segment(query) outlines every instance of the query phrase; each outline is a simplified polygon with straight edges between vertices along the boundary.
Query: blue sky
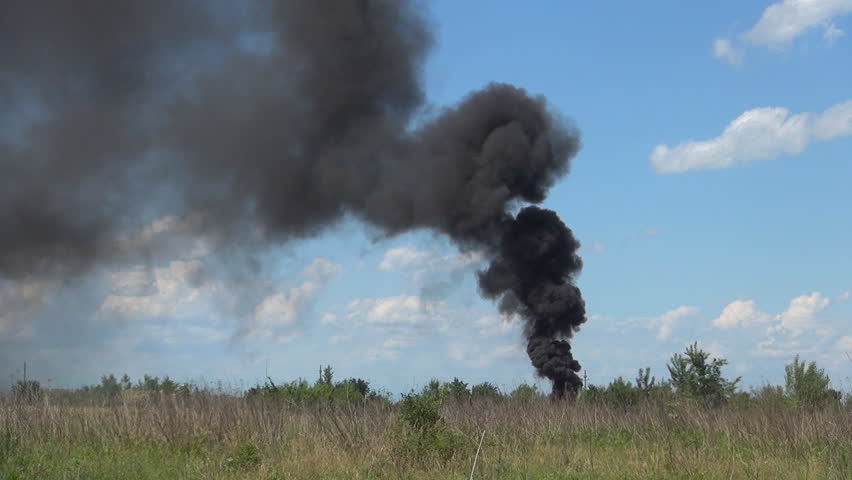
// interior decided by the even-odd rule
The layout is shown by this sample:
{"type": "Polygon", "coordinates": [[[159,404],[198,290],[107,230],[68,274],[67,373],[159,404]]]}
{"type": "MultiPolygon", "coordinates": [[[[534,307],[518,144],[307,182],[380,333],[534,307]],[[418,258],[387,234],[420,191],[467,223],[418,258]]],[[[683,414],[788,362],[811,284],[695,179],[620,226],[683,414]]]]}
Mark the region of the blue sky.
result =
{"type": "MultiPolygon", "coordinates": [[[[852,390],[852,263],[852,38],[852,2],[845,0],[762,2],[536,2],[519,9],[517,1],[463,2],[446,0],[427,2],[437,41],[425,71],[427,95],[433,108],[450,105],[491,81],[509,82],[546,97],[553,110],[573,119],[583,133],[583,145],[570,174],[553,187],[544,206],[557,210],[581,242],[585,266],[578,282],[585,296],[589,320],[573,341],[575,355],[594,384],[622,375],[632,379],[639,367],[650,366],[656,376],[665,376],[666,359],[693,341],[729,360],[727,375],[742,376],[747,387],[783,380],[783,365],[798,353],[825,368],[836,387],[852,390]]],[[[97,273],[80,285],[3,284],[0,301],[18,307],[0,318],[0,337],[37,378],[59,386],[96,382],[102,373],[152,374],[249,386],[268,374],[276,379],[313,378],[320,364],[332,364],[339,377],[359,376],[393,392],[405,391],[432,378],[491,381],[507,389],[534,379],[517,322],[499,317],[493,304],[478,297],[473,274],[481,263],[475,253],[461,254],[446,239],[424,231],[385,240],[351,220],[311,240],[258,255],[264,270],[245,285],[257,294],[252,303],[236,305],[240,281],[210,276],[198,283],[195,272],[217,270],[204,239],[183,242],[171,258],[156,258],[152,265],[116,267],[97,273]]],[[[179,228],[180,218],[166,217],[127,233],[130,242],[157,242],[179,228]]]]}

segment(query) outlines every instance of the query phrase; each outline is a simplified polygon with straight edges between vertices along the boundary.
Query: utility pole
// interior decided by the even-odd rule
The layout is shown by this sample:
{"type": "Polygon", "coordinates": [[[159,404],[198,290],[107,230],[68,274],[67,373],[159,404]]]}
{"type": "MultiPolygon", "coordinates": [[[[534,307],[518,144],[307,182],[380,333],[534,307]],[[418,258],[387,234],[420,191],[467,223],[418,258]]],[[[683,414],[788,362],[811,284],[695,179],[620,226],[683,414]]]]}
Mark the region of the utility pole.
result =
{"type": "Polygon", "coordinates": [[[583,379],[584,380],[583,384],[584,388],[587,388],[588,384],[587,374],[587,370],[585,369],[582,371],[584,372],[583,379]]]}
{"type": "Polygon", "coordinates": [[[23,368],[23,378],[24,384],[26,387],[27,383],[27,372],[26,361],[24,361],[23,368]]]}

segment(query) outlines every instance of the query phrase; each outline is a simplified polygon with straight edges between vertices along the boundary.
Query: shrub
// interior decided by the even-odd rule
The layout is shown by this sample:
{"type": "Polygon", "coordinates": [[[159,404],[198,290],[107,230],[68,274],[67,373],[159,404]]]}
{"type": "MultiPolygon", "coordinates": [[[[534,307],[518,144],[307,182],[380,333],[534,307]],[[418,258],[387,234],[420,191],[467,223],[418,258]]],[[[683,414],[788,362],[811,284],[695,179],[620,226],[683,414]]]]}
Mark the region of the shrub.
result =
{"type": "Polygon", "coordinates": [[[636,388],[638,392],[647,397],[651,394],[654,389],[656,385],[656,377],[650,376],[651,367],[646,367],[645,369],[639,368],[639,370],[636,379],[636,388]]]}
{"type": "Polygon", "coordinates": [[[159,392],[161,387],[159,377],[155,376],[150,376],[145,374],[142,379],[138,380],[136,385],[134,387],[135,389],[140,390],[151,392],[159,392]]]}
{"type": "Polygon", "coordinates": [[[285,402],[295,405],[308,405],[320,402],[362,402],[366,399],[374,401],[387,401],[387,394],[372,391],[367,381],[355,378],[347,379],[333,384],[333,371],[330,366],[321,370],[320,378],[312,385],[303,378],[279,385],[275,384],[271,378],[267,378],[267,383],[253,387],[247,390],[246,397],[250,399],[262,399],[285,402]]]}
{"type": "Polygon", "coordinates": [[[667,366],[670,373],[672,383],[678,394],[690,398],[699,399],[714,406],[726,401],[735,393],[737,383],[741,380],[741,376],[732,381],[725,379],[721,373],[721,368],[728,363],[726,359],[711,358],[709,353],[699,349],[697,342],[686,348],[685,355],[674,354],[667,366]]]}
{"type": "Polygon", "coordinates": [[[510,394],[510,398],[517,401],[528,402],[542,397],[542,393],[538,389],[536,385],[521,384],[513,390],[510,394]]]}
{"type": "Polygon", "coordinates": [[[635,404],[640,398],[639,390],[620,376],[604,387],[596,385],[589,385],[581,392],[580,401],[587,403],[595,403],[604,404],[612,406],[626,406],[635,404]]]}
{"type": "Polygon", "coordinates": [[[459,401],[468,400],[471,396],[471,392],[466,382],[464,382],[457,378],[454,378],[453,381],[446,384],[446,387],[449,397],[455,400],[459,401]]]}
{"type": "Polygon", "coordinates": [[[622,407],[632,405],[636,403],[638,399],[639,392],[630,382],[625,380],[621,377],[618,377],[608,385],[605,394],[605,400],[609,405],[622,407]]]}
{"type": "Polygon", "coordinates": [[[579,401],[583,403],[603,403],[604,401],[606,388],[598,385],[591,384],[587,384],[581,391],[579,397],[579,401]]]}
{"type": "Polygon", "coordinates": [[[262,460],[260,451],[253,441],[242,441],[237,446],[231,456],[226,459],[228,467],[235,470],[253,470],[260,466],[262,460]]]}
{"type": "Polygon", "coordinates": [[[819,369],[813,361],[808,364],[804,361],[800,361],[798,354],[791,363],[785,366],[785,389],[786,393],[796,405],[814,407],[840,402],[840,392],[833,390],[829,388],[830,380],[823,369],[819,369]]]}
{"type": "Polygon", "coordinates": [[[409,427],[416,430],[421,430],[434,427],[441,419],[439,411],[442,403],[440,396],[426,393],[419,395],[412,393],[404,395],[398,406],[400,419],[409,427]]]}
{"type": "Polygon", "coordinates": [[[431,379],[423,388],[421,391],[421,395],[426,396],[430,396],[443,399],[448,396],[448,391],[447,387],[442,385],[440,381],[436,379],[431,379]]]}
{"type": "Polygon", "coordinates": [[[489,382],[484,382],[479,384],[472,387],[471,393],[474,398],[490,398],[495,399],[500,397],[500,392],[498,387],[489,382]]]}
{"type": "Polygon", "coordinates": [[[103,375],[101,378],[101,384],[95,387],[96,392],[110,398],[118,397],[123,390],[122,385],[118,379],[112,374],[108,375],[103,375]]]}
{"type": "Polygon", "coordinates": [[[758,388],[753,388],[751,392],[751,400],[753,404],[762,408],[771,408],[776,409],[792,407],[793,403],[785,393],[784,388],[776,385],[766,384],[758,388]]]}
{"type": "Polygon", "coordinates": [[[357,378],[350,378],[337,383],[335,387],[347,394],[347,399],[349,392],[357,393],[361,398],[365,398],[369,396],[371,392],[369,382],[365,380],[357,378]]]}
{"type": "Polygon", "coordinates": [[[439,390],[431,389],[419,395],[412,392],[404,396],[398,405],[400,422],[396,426],[393,435],[394,452],[397,457],[419,462],[424,462],[434,461],[445,462],[451,459],[463,444],[463,438],[447,426],[440,414],[440,409],[444,399],[439,390]]]}

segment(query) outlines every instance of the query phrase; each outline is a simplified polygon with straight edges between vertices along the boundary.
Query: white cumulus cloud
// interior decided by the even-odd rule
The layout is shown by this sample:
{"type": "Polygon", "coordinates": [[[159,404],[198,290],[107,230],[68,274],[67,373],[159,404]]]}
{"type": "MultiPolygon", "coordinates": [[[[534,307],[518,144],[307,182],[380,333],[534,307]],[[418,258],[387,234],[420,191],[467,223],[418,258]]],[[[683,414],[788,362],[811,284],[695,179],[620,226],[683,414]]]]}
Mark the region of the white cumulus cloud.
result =
{"type": "Polygon", "coordinates": [[[768,314],[755,309],[755,304],[754,300],[737,300],[726,306],[719,317],[713,320],[714,325],[721,328],[730,328],[738,326],[747,326],[753,323],[762,323],[770,321],[773,318],[768,314]]]}
{"type": "Polygon", "coordinates": [[[436,302],[426,301],[415,295],[402,295],[366,300],[363,305],[368,305],[365,316],[367,322],[374,324],[413,324],[422,323],[429,320],[438,313],[439,308],[443,306],[443,302],[436,302]]]}
{"type": "Polygon", "coordinates": [[[382,260],[379,264],[378,269],[384,271],[389,271],[400,270],[419,266],[426,262],[434,253],[430,251],[420,250],[410,246],[403,246],[389,249],[385,253],[382,260]]]}
{"type": "Polygon", "coordinates": [[[459,362],[464,362],[469,366],[475,368],[483,368],[489,366],[495,362],[504,359],[516,357],[522,357],[526,355],[525,349],[521,345],[515,344],[498,345],[484,352],[479,345],[463,342],[452,342],[448,345],[447,352],[448,357],[454,361],[459,362]]]}
{"type": "Polygon", "coordinates": [[[727,63],[735,66],[741,64],[743,56],[742,49],[734,46],[730,40],[725,38],[720,38],[715,40],[713,45],[714,57],[727,63]]]}
{"type": "Polygon", "coordinates": [[[341,268],[339,265],[327,259],[319,257],[314,259],[308,266],[303,269],[303,274],[311,278],[315,281],[321,284],[325,284],[339,275],[341,268]]]}
{"type": "Polygon", "coordinates": [[[148,336],[156,339],[166,345],[175,345],[198,344],[222,342],[228,338],[229,332],[224,329],[207,326],[193,325],[168,325],[148,324],[143,326],[143,329],[148,336]]]}
{"type": "Polygon", "coordinates": [[[336,314],[329,312],[327,312],[321,317],[320,322],[323,325],[336,325],[338,322],[338,318],[336,314]]]}
{"type": "Polygon", "coordinates": [[[795,39],[807,32],[820,27],[824,29],[823,38],[830,47],[839,39],[847,34],[832,21],[852,12],[852,0],[783,0],[767,7],[755,25],[732,41],[726,38],[715,39],[713,46],[714,57],[731,65],[741,65],[745,46],[764,46],[776,51],[783,51],[790,47],[795,39]]]}
{"type": "Polygon", "coordinates": [[[151,269],[141,265],[132,267],[128,270],[115,272],[110,275],[114,293],[106,296],[97,314],[103,318],[108,318],[112,316],[137,317],[183,316],[187,314],[187,310],[195,303],[214,291],[216,286],[205,281],[203,263],[197,260],[175,260],[165,266],[151,269]]]}
{"type": "Polygon", "coordinates": [[[759,342],[754,350],[752,350],[752,354],[756,356],[771,357],[791,357],[797,354],[810,353],[814,350],[811,348],[805,348],[800,341],[796,340],[779,341],[776,337],[771,336],[765,340],[759,342]]]}
{"type": "Polygon", "coordinates": [[[697,313],[699,309],[697,307],[683,305],[668,311],[661,315],[654,317],[645,317],[633,319],[629,321],[645,325],[645,327],[656,331],[657,338],[661,340],[666,340],[671,336],[675,323],[684,318],[688,317],[697,313]]]}
{"type": "MultiPolygon", "coordinates": [[[[278,291],[265,297],[256,305],[252,314],[244,328],[249,336],[274,340],[280,343],[286,343],[294,338],[298,321],[313,300],[317,293],[337,277],[340,271],[340,266],[324,258],[315,258],[302,272],[308,279],[300,284],[287,288],[279,287],[278,291]]],[[[327,314],[321,319],[321,323],[327,324],[336,321],[336,317],[327,314]]]]}
{"type": "Polygon", "coordinates": [[[837,340],[835,344],[835,348],[841,351],[852,352],[852,335],[846,335],[837,340]]]}
{"type": "Polygon", "coordinates": [[[831,301],[819,292],[814,292],[810,295],[802,295],[791,300],[788,308],[777,317],[778,324],[770,329],[773,331],[786,331],[795,336],[807,329],[813,328],[816,314],[828,306],[831,301]]]}
{"type": "Polygon", "coordinates": [[[832,19],[852,12],[852,0],[785,0],[768,6],[752,29],[743,35],[746,40],[757,45],[764,45],[771,48],[781,50],[789,47],[794,39],[812,28],[823,26],[829,30],[833,24],[829,23],[832,19]]]}
{"type": "Polygon", "coordinates": [[[673,147],[663,144],[658,145],[651,154],[650,159],[657,173],[679,173],[696,169],[714,169],[725,168],[761,159],[773,158],[783,153],[793,155],[801,153],[812,142],[829,140],[852,135],[852,99],[833,106],[821,113],[806,112],[794,114],[782,107],[762,107],[746,111],[730,123],[718,137],[702,141],[689,140],[673,147]]]}
{"type": "Polygon", "coordinates": [[[847,35],[844,31],[833,24],[829,24],[824,33],[824,37],[828,44],[832,45],[839,39],[847,35]]]}
{"type": "Polygon", "coordinates": [[[474,322],[474,325],[479,328],[479,335],[484,338],[501,335],[504,335],[512,331],[513,327],[518,323],[519,319],[514,316],[499,316],[487,315],[481,317],[474,322]]]}

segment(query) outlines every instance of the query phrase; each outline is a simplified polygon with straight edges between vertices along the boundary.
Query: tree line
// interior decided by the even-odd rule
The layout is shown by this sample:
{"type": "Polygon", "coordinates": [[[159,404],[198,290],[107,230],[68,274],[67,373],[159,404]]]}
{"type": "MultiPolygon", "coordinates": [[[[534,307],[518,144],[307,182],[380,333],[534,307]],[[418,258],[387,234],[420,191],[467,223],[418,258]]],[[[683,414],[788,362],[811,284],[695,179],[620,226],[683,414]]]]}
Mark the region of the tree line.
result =
{"type": "MultiPolygon", "coordinates": [[[[765,385],[748,392],[738,389],[742,377],[730,379],[723,376],[723,368],[729,363],[723,358],[715,358],[694,343],[683,352],[674,354],[666,365],[668,377],[659,379],[651,374],[651,368],[640,368],[633,381],[619,377],[605,385],[586,384],[575,401],[616,406],[631,406],[647,400],[664,401],[689,400],[712,406],[728,404],[745,405],[757,402],[794,407],[817,407],[843,403],[843,393],[832,388],[829,377],[812,361],[807,363],[796,356],[785,368],[785,385],[765,385]]],[[[394,403],[390,392],[373,389],[368,381],[356,377],[335,381],[333,367],[321,367],[315,382],[302,379],[277,383],[268,377],[266,383],[253,386],[243,393],[248,400],[266,400],[298,405],[306,405],[321,402],[375,402],[394,403]]],[[[530,401],[547,396],[534,385],[522,384],[505,393],[490,381],[471,385],[456,377],[447,383],[433,378],[418,392],[412,391],[402,396],[401,403],[416,397],[437,401],[472,402],[480,399],[530,401]]],[[[124,392],[140,392],[146,396],[177,395],[188,396],[206,390],[191,382],[177,382],[170,378],[145,375],[134,383],[127,374],[120,377],[111,374],[102,376],[99,384],[87,386],[72,392],[80,395],[108,400],[120,398],[124,392]]],[[[44,392],[37,380],[19,380],[12,386],[12,397],[19,401],[36,402],[42,399],[44,392]]],[[[846,404],[852,404],[852,397],[847,397],[846,404]]]]}

